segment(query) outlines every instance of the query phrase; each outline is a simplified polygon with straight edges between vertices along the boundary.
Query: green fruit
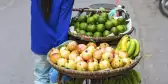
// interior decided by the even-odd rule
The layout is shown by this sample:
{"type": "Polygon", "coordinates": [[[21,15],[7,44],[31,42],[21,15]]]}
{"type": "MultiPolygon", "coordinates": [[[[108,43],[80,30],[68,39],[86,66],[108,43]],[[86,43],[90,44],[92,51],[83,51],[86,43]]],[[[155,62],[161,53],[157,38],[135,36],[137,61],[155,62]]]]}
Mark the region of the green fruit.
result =
{"type": "Polygon", "coordinates": [[[107,19],[108,18],[102,17],[104,16],[99,16],[98,21],[98,23],[102,24],[106,24],[105,23],[107,19]]]}
{"type": "Polygon", "coordinates": [[[123,81],[124,83],[122,84],[130,84],[126,78],[124,76],[123,81]]]}
{"type": "Polygon", "coordinates": [[[86,35],[89,36],[93,36],[93,33],[91,32],[86,32],[86,35]]]}
{"type": "Polygon", "coordinates": [[[136,48],[134,54],[134,58],[139,54],[140,50],[140,42],[139,44],[138,40],[134,39],[134,40],[136,44],[136,48]]]}
{"type": "Polygon", "coordinates": [[[103,36],[106,37],[110,34],[110,31],[106,30],[103,32],[103,36]]]}
{"type": "Polygon", "coordinates": [[[80,24],[80,30],[86,30],[87,28],[87,23],[83,22],[80,24]]]}
{"type": "Polygon", "coordinates": [[[102,37],[102,33],[100,32],[95,32],[94,35],[94,37],[102,37]]]}
{"type": "Polygon", "coordinates": [[[98,8],[102,11],[106,10],[106,9],[102,7],[98,8]]]}
{"type": "Polygon", "coordinates": [[[98,24],[97,26],[97,30],[98,32],[102,32],[106,29],[105,28],[104,24],[98,24]]]}
{"type": "Polygon", "coordinates": [[[112,21],[107,21],[105,24],[106,29],[108,29],[108,30],[112,28],[113,26],[113,25],[112,21]]]}
{"type": "Polygon", "coordinates": [[[135,76],[137,81],[139,82],[137,83],[141,83],[141,77],[139,73],[135,70],[133,68],[132,72],[134,76],[135,76]]]}
{"type": "Polygon", "coordinates": [[[125,28],[121,25],[118,25],[117,28],[118,29],[120,33],[124,33],[125,32],[125,28]]]}
{"type": "Polygon", "coordinates": [[[114,26],[111,30],[111,31],[116,37],[119,33],[119,32],[117,28],[115,27],[114,26]]]}
{"type": "Polygon", "coordinates": [[[123,18],[119,18],[117,19],[118,23],[122,25],[123,23],[124,25],[126,20],[123,18]]]}
{"type": "Polygon", "coordinates": [[[119,25],[118,21],[114,19],[110,20],[112,21],[112,23],[115,27],[119,25]]]}
{"type": "Polygon", "coordinates": [[[125,31],[127,31],[127,26],[125,25],[121,25],[124,27],[125,31]]]}
{"type": "Polygon", "coordinates": [[[107,19],[108,19],[108,14],[106,13],[102,13],[101,16],[107,19]]]}
{"type": "Polygon", "coordinates": [[[93,17],[95,20],[96,22],[98,20],[99,16],[99,14],[94,14],[93,17]]]}
{"type": "Polygon", "coordinates": [[[90,17],[87,19],[87,23],[90,24],[94,24],[95,22],[95,21],[94,17],[90,17]]]}
{"type": "Polygon", "coordinates": [[[127,53],[130,47],[130,41],[128,41],[127,44],[127,53]]]}
{"type": "Polygon", "coordinates": [[[77,28],[79,28],[80,23],[78,22],[76,22],[74,26],[75,26],[75,30],[77,28]]]}
{"type": "Polygon", "coordinates": [[[81,29],[77,28],[75,30],[78,34],[80,30],[81,29]]]}
{"type": "Polygon", "coordinates": [[[79,22],[86,22],[87,18],[88,17],[84,15],[80,15],[78,19],[79,22]]]}
{"type": "Polygon", "coordinates": [[[88,25],[87,30],[89,32],[95,32],[96,30],[96,26],[94,25],[90,25],[92,24],[88,25]]]}
{"type": "Polygon", "coordinates": [[[136,43],[134,39],[130,39],[130,46],[128,52],[129,57],[132,58],[132,53],[133,55],[136,48],[136,43]]]}
{"type": "Polygon", "coordinates": [[[84,30],[80,30],[79,33],[83,35],[85,35],[86,32],[84,30]]]}

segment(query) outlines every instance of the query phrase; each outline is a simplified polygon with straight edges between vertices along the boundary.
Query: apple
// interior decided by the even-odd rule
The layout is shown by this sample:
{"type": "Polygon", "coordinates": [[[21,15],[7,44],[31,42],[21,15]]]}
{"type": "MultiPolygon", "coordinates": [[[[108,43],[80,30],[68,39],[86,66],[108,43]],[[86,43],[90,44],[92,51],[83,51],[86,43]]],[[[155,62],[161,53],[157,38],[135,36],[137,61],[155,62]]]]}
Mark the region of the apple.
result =
{"type": "Polygon", "coordinates": [[[114,53],[115,54],[119,55],[119,50],[115,50],[114,53]]]}
{"type": "Polygon", "coordinates": [[[80,56],[86,61],[92,58],[92,52],[90,52],[87,50],[86,50],[82,52],[80,56]]]}
{"type": "Polygon", "coordinates": [[[127,66],[133,63],[133,60],[129,58],[122,58],[122,59],[124,66],[127,66]]]}
{"type": "Polygon", "coordinates": [[[110,63],[108,60],[102,60],[104,61],[100,61],[99,66],[100,70],[102,70],[111,68],[110,63]]]}
{"type": "Polygon", "coordinates": [[[87,45],[87,47],[92,46],[95,48],[98,46],[94,43],[93,42],[89,42],[87,45]]]}
{"type": "Polygon", "coordinates": [[[111,47],[106,47],[105,49],[105,53],[106,52],[114,53],[114,49],[111,47]]]}
{"type": "Polygon", "coordinates": [[[109,46],[109,44],[107,43],[100,43],[99,47],[102,48],[110,47],[109,46]]]}
{"type": "Polygon", "coordinates": [[[64,50],[59,53],[61,53],[61,57],[68,59],[70,54],[70,51],[68,50],[64,50]]]}
{"type": "Polygon", "coordinates": [[[103,53],[100,49],[96,49],[94,53],[93,52],[93,56],[95,59],[99,59],[98,60],[102,58],[103,53]]]}
{"type": "Polygon", "coordinates": [[[50,58],[51,61],[56,64],[59,58],[61,58],[61,55],[59,53],[55,53],[51,55],[50,58]]]}
{"type": "Polygon", "coordinates": [[[64,67],[66,65],[67,61],[67,59],[63,58],[59,58],[57,62],[57,65],[60,67],[64,67]]]}
{"type": "Polygon", "coordinates": [[[55,48],[52,48],[49,55],[50,56],[54,54],[59,54],[60,53],[59,49],[55,48]]]}
{"type": "Polygon", "coordinates": [[[71,51],[72,51],[76,49],[77,47],[77,42],[75,41],[70,41],[69,43],[68,41],[67,48],[71,51]]]}
{"type": "Polygon", "coordinates": [[[75,61],[71,60],[67,60],[69,61],[67,62],[65,67],[69,69],[71,69],[75,70],[76,69],[76,65],[75,61]]]}
{"type": "Polygon", "coordinates": [[[77,51],[78,49],[79,53],[81,53],[88,48],[87,47],[85,44],[80,44],[77,46],[77,51]]]}
{"type": "Polygon", "coordinates": [[[93,53],[95,50],[94,46],[90,46],[86,49],[89,51],[93,53]]]}
{"type": "Polygon", "coordinates": [[[128,53],[121,51],[119,51],[119,56],[122,58],[127,58],[128,57],[128,53]]]}
{"type": "Polygon", "coordinates": [[[102,59],[105,60],[109,60],[111,62],[112,61],[114,56],[113,55],[111,52],[105,52],[104,54],[103,52],[102,59]]]}
{"type": "Polygon", "coordinates": [[[88,71],[97,71],[98,69],[98,65],[99,67],[98,62],[88,62],[88,71]]]}
{"type": "Polygon", "coordinates": [[[71,52],[69,56],[69,60],[71,60],[75,61],[75,60],[78,55],[78,53],[74,51],[75,52],[71,52]]]}
{"type": "Polygon", "coordinates": [[[124,65],[124,63],[122,59],[117,56],[116,56],[111,63],[112,68],[116,69],[117,68],[125,66],[124,65]]]}
{"type": "Polygon", "coordinates": [[[85,61],[81,58],[83,57],[77,56],[75,59],[75,61],[76,63],[81,61],[85,61]]]}
{"type": "Polygon", "coordinates": [[[86,71],[88,67],[88,64],[87,63],[83,61],[79,61],[78,63],[77,61],[77,66],[76,64],[77,70],[82,71],[86,71]]]}
{"type": "Polygon", "coordinates": [[[60,52],[64,52],[62,51],[67,50],[69,49],[65,46],[64,46],[60,48],[60,52]]]}
{"type": "Polygon", "coordinates": [[[101,48],[101,52],[105,53],[103,52],[105,52],[105,48],[101,48]]]}

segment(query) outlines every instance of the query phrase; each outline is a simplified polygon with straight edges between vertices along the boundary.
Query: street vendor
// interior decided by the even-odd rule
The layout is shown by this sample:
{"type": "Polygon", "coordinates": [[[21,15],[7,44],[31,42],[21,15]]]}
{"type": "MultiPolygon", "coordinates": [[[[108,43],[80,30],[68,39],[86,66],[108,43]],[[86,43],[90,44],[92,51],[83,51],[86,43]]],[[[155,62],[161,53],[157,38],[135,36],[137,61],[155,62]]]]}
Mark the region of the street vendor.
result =
{"type": "MultiPolygon", "coordinates": [[[[31,49],[34,54],[35,60],[34,74],[36,78],[34,82],[34,84],[49,84],[56,83],[57,75],[57,71],[52,68],[47,60],[47,54],[50,49],[59,45],[65,41],[68,40],[68,30],[70,22],[74,0],[31,0],[31,49]]],[[[64,77],[65,79],[69,79],[69,77],[64,77]]]]}

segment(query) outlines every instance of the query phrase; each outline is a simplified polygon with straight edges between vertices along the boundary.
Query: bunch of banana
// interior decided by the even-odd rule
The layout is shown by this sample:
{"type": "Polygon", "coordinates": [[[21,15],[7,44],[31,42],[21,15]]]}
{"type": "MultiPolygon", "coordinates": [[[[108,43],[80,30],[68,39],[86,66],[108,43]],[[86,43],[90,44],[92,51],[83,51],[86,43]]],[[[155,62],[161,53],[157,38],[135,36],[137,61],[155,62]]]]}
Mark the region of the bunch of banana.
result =
{"type": "Polygon", "coordinates": [[[124,36],[123,36],[117,45],[117,48],[115,49],[123,51],[128,53],[129,57],[133,59],[137,56],[138,56],[138,55],[140,51],[140,42],[139,44],[138,40],[135,39],[130,37],[131,36],[126,35],[124,36]]]}
{"type": "Polygon", "coordinates": [[[104,84],[140,84],[141,83],[141,79],[140,74],[135,70],[130,71],[127,75],[126,75],[115,78],[107,79],[105,80],[104,84]]]}

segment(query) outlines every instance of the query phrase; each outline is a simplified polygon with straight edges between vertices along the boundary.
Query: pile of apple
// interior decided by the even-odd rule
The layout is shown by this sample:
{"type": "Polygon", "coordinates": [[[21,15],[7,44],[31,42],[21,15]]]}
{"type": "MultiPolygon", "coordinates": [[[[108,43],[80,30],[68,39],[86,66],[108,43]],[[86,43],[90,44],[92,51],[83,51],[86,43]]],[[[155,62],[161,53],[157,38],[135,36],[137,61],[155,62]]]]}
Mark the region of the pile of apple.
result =
{"type": "Polygon", "coordinates": [[[133,61],[133,60],[128,57],[128,53],[117,50],[116,50],[112,47],[110,47],[108,43],[102,43],[98,46],[94,43],[93,42],[89,42],[87,45],[83,44],[79,44],[75,41],[70,41],[65,45],[63,46],[58,49],[59,48],[52,48],[49,54],[50,60],[54,63],[58,65],[60,67],[64,67],[70,69],[82,71],[95,71],[109,69],[114,69],[130,65],[133,61]]]}

